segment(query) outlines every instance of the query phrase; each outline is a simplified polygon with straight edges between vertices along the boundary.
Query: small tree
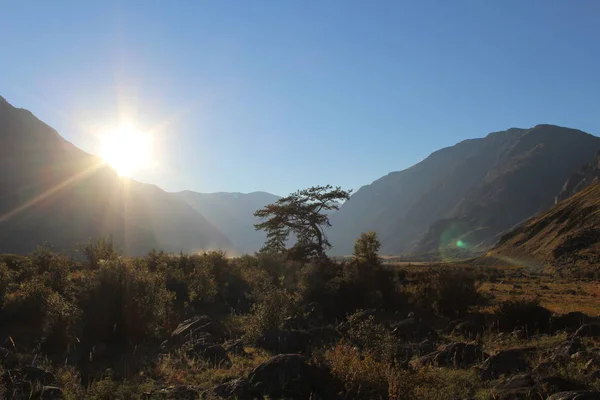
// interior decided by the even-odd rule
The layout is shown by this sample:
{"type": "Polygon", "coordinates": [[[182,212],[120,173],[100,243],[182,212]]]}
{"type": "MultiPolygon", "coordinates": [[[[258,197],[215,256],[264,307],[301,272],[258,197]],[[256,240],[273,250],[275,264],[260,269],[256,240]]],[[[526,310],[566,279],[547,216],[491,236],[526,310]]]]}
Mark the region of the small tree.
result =
{"type": "Polygon", "coordinates": [[[365,233],[363,232],[359,238],[355,241],[353,254],[356,260],[366,263],[374,265],[378,265],[380,261],[378,254],[381,245],[376,233],[377,232],[372,231],[365,233]]]}
{"type": "Polygon", "coordinates": [[[291,233],[295,234],[297,241],[292,250],[292,254],[296,254],[294,258],[307,259],[315,256],[320,258],[325,256],[325,250],[331,247],[323,228],[331,226],[328,215],[324,212],[339,209],[338,202],[349,198],[351,190],[347,191],[327,185],[328,186],[317,186],[295,192],[255,212],[255,216],[261,218],[262,222],[255,225],[256,230],[264,230],[267,234],[267,241],[262,251],[282,252],[286,251],[286,243],[291,233]]]}

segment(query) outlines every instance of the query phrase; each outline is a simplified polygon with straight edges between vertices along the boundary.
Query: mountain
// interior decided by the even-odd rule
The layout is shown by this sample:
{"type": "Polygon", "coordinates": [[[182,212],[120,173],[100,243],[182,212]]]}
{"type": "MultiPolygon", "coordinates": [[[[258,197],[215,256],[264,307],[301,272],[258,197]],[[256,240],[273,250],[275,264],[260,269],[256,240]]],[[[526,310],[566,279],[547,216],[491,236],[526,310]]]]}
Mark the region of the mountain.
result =
{"type": "Polygon", "coordinates": [[[86,153],[65,140],[53,129],[39,120],[29,111],[16,108],[0,97],[0,252],[26,253],[41,243],[48,242],[60,248],[72,248],[75,244],[110,235],[126,254],[141,254],[157,247],[169,251],[195,251],[212,248],[232,249],[233,245],[227,237],[184,201],[167,193],[155,186],[120,177],[97,157],[86,153]]]}
{"type": "Polygon", "coordinates": [[[525,263],[531,260],[558,266],[564,266],[573,268],[598,267],[600,263],[600,182],[595,182],[573,196],[559,203],[549,210],[544,212],[529,219],[510,232],[503,236],[497,246],[490,251],[488,256],[525,263]]]}
{"type": "Polygon", "coordinates": [[[209,221],[231,239],[236,249],[243,253],[251,253],[260,249],[266,240],[266,236],[263,232],[254,230],[254,224],[260,221],[252,215],[257,210],[277,201],[280,197],[266,192],[255,192],[246,194],[240,193],[199,193],[191,191],[183,191],[175,194],[201,214],[209,221]]]}
{"type": "Polygon", "coordinates": [[[564,183],[572,172],[589,160],[600,148],[600,138],[578,130],[550,125],[539,125],[529,129],[514,128],[489,134],[483,138],[466,140],[455,145],[435,152],[419,163],[403,171],[393,172],[358,190],[332,217],[333,228],[328,235],[334,247],[332,253],[339,255],[349,254],[355,239],[362,231],[375,230],[380,234],[383,254],[427,254],[441,257],[482,251],[496,243],[500,234],[527,218],[552,206],[564,183]]]}
{"type": "Polygon", "coordinates": [[[565,183],[561,191],[557,197],[556,202],[564,200],[572,196],[585,188],[591,184],[600,180],[600,152],[598,152],[591,162],[587,164],[579,170],[571,175],[565,183]]]}

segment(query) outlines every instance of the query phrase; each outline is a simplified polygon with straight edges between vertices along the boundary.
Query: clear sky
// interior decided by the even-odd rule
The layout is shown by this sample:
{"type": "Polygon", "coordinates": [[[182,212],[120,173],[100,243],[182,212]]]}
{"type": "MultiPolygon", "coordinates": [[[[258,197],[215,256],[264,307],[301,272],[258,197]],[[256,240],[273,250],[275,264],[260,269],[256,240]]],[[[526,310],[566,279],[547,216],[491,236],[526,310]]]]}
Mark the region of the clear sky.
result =
{"type": "Polygon", "coordinates": [[[25,1],[0,1],[0,94],[15,106],[28,108],[67,139],[88,152],[99,153],[98,133],[115,126],[121,118],[130,119],[141,129],[156,132],[156,167],[136,172],[133,177],[171,191],[189,189],[203,192],[264,190],[281,195],[316,184],[331,184],[356,189],[390,172],[411,166],[438,148],[493,131],[548,122],[600,134],[600,0],[405,1],[327,0],[191,1],[25,1]]]}

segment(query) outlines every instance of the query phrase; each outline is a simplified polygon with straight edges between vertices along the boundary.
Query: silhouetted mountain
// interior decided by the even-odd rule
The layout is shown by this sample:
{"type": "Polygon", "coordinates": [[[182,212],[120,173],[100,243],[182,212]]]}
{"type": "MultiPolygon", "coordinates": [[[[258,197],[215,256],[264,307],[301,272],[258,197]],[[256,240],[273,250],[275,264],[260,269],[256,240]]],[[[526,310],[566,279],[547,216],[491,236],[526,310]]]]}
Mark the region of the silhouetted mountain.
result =
{"type": "Polygon", "coordinates": [[[15,108],[1,98],[0,103],[0,252],[24,253],[47,241],[61,248],[71,248],[77,243],[109,235],[129,254],[145,253],[154,247],[172,251],[193,251],[212,248],[232,249],[232,244],[227,237],[186,203],[154,186],[119,177],[114,170],[106,165],[98,158],[84,152],[62,138],[56,131],[39,120],[29,111],[15,108]]]}
{"type": "Polygon", "coordinates": [[[564,200],[582,190],[591,184],[600,180],[600,152],[595,156],[590,163],[587,164],[579,170],[571,175],[565,183],[561,191],[557,197],[557,202],[564,200]]]}
{"type": "Polygon", "coordinates": [[[264,232],[255,230],[253,225],[260,221],[252,215],[255,211],[277,201],[281,197],[265,192],[255,192],[246,194],[240,193],[199,193],[191,191],[183,191],[176,194],[190,205],[231,239],[236,249],[244,253],[251,253],[258,250],[263,246],[266,239],[264,232]]]}
{"type": "Polygon", "coordinates": [[[527,218],[552,206],[556,197],[568,176],[593,156],[600,148],[600,139],[578,130],[549,125],[539,125],[530,129],[515,128],[489,134],[484,138],[467,140],[435,152],[419,163],[403,171],[393,172],[358,190],[332,217],[333,228],[330,234],[334,255],[350,254],[353,241],[363,231],[374,230],[378,232],[382,241],[382,254],[436,254],[440,256],[457,253],[484,250],[496,242],[500,234],[527,218]]]}
{"type": "Polygon", "coordinates": [[[498,245],[491,250],[488,255],[525,265],[531,260],[558,266],[566,266],[576,268],[591,266],[597,268],[600,263],[600,183],[596,182],[569,198],[559,203],[549,210],[529,219],[502,237],[498,245]]]}

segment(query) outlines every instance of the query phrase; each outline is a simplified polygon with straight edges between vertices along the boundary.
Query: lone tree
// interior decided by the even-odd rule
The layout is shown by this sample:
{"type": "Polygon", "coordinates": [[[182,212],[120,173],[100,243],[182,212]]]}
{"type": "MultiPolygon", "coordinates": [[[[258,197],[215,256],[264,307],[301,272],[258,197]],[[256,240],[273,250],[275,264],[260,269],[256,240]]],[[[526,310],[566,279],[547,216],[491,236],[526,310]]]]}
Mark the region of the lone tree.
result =
{"type": "Polygon", "coordinates": [[[339,209],[339,201],[346,200],[350,197],[351,190],[343,190],[339,187],[334,188],[330,185],[316,186],[295,192],[255,212],[254,216],[261,218],[262,222],[254,225],[256,230],[264,230],[267,234],[267,241],[261,251],[274,252],[286,252],[286,243],[291,233],[296,236],[297,242],[290,251],[292,258],[304,260],[315,257],[325,257],[325,250],[331,247],[323,228],[331,226],[328,215],[324,212],[339,209]]]}
{"type": "Polygon", "coordinates": [[[354,255],[355,259],[361,262],[373,265],[379,265],[381,261],[380,260],[378,254],[381,245],[376,233],[377,232],[372,231],[366,232],[368,233],[363,232],[359,238],[355,240],[354,249],[354,255]]]}

